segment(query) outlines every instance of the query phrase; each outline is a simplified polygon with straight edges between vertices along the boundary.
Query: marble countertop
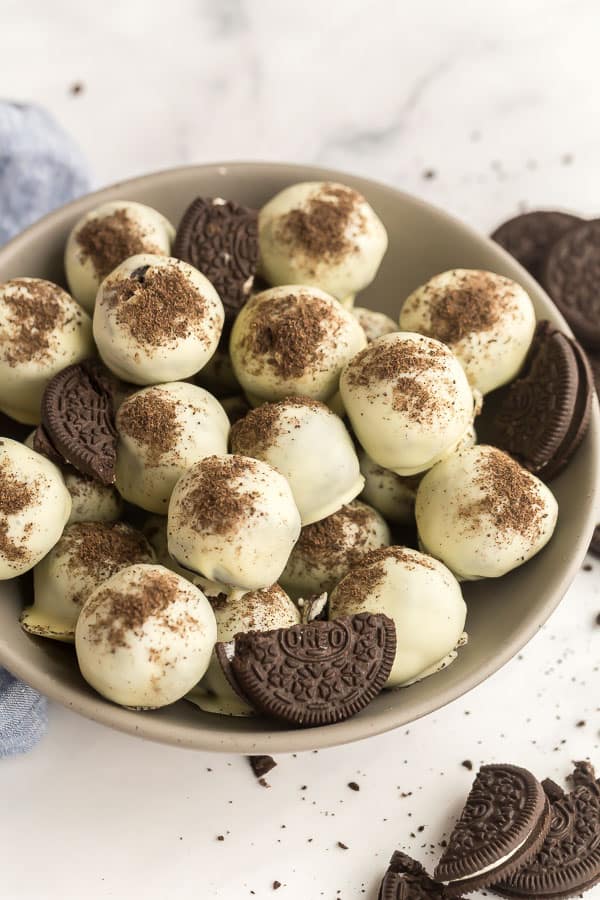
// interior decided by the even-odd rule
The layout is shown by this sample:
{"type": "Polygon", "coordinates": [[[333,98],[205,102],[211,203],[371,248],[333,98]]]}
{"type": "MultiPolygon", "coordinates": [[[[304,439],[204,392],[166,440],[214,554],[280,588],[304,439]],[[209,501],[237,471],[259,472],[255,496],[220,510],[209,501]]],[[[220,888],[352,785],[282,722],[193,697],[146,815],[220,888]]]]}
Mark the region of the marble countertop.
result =
{"type": "MultiPolygon", "coordinates": [[[[600,121],[597,115],[597,45],[600,11],[595,0],[508,0],[494,5],[468,0],[459,5],[433,0],[412,4],[388,1],[174,0],[167,6],[134,0],[108,0],[94,7],[62,0],[4,0],[0,33],[0,95],[45,104],[83,145],[99,186],[136,174],[185,163],[237,159],[265,159],[320,163],[387,181],[443,207],[485,231],[521,209],[558,206],[593,216],[600,206],[600,121]]],[[[463,699],[406,729],[349,747],[279,759],[268,790],[257,785],[244,758],[193,753],[147,743],[110,731],[52,705],[48,737],[32,754],[0,763],[1,895],[9,900],[107,900],[142,896],[147,900],[282,898],[289,900],[376,900],[378,880],[392,851],[399,846],[431,862],[473,778],[463,762],[511,761],[531,767],[541,777],[565,778],[573,759],[590,757],[600,766],[598,693],[600,648],[600,564],[590,559],[550,622],[517,659],[463,699]]]]}

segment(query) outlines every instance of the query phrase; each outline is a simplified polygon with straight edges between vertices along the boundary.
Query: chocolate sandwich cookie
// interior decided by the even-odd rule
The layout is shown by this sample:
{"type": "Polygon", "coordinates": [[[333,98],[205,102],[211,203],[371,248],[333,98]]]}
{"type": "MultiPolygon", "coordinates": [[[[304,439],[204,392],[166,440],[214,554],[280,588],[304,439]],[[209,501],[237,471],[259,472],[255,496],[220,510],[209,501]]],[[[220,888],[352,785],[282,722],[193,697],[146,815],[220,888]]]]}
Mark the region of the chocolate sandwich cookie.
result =
{"type": "Polygon", "coordinates": [[[402,852],[396,851],[393,855],[379,891],[378,900],[444,900],[444,886],[430,878],[424,867],[418,862],[402,852]]]}
{"type": "Polygon", "coordinates": [[[600,280],[600,218],[588,222],[584,222],[564,234],[553,246],[549,252],[542,272],[542,283],[583,345],[590,349],[600,349],[600,294],[598,287],[600,280]]]}
{"type": "Polygon", "coordinates": [[[226,312],[226,319],[233,319],[247,300],[251,290],[258,262],[258,238],[257,211],[220,199],[197,197],[184,213],[175,240],[173,255],[191,264],[205,275],[217,290],[226,312]]]}
{"type": "Polygon", "coordinates": [[[47,385],[42,400],[42,423],[51,443],[61,456],[77,470],[107,485],[115,482],[116,453],[118,436],[115,428],[113,399],[104,369],[93,361],[69,366],[57,374],[47,385]]]}
{"type": "Polygon", "coordinates": [[[582,222],[581,218],[561,211],[539,210],[525,213],[512,218],[500,226],[492,233],[491,238],[499,244],[539,281],[549,249],[565,232],[582,222]]]}
{"type": "Polygon", "coordinates": [[[593,391],[593,377],[586,355],[577,342],[560,332],[549,321],[540,321],[537,326],[532,345],[519,378],[494,393],[488,414],[485,438],[513,456],[530,471],[547,481],[557,476],[566,466],[584,438],[590,422],[593,391]]]}
{"type": "Polygon", "coordinates": [[[259,633],[238,634],[235,638],[235,652],[230,662],[235,680],[250,703],[261,712],[295,727],[311,727],[339,722],[359,712],[379,693],[386,683],[394,661],[396,646],[395,625],[386,615],[363,613],[330,621],[314,620],[310,623],[259,633]]]}
{"type": "Polygon", "coordinates": [[[567,794],[550,780],[542,783],[551,803],[551,828],[538,854],[511,876],[503,878],[493,885],[493,890],[503,896],[525,900],[559,900],[580,895],[600,882],[600,781],[596,779],[593,768],[587,762],[578,762],[572,775],[573,790],[567,794]]]}
{"type": "Polygon", "coordinates": [[[529,771],[515,766],[496,764],[482,767],[477,775],[463,811],[450,836],[448,844],[435,870],[434,878],[445,885],[444,896],[451,898],[484,888],[508,877],[528,863],[539,851],[550,828],[550,805],[542,786],[529,771]]]}
{"type": "Polygon", "coordinates": [[[32,445],[34,450],[47,458],[52,462],[61,467],[65,465],[65,461],[63,457],[57,450],[50,439],[44,426],[39,424],[33,434],[32,445]]]}

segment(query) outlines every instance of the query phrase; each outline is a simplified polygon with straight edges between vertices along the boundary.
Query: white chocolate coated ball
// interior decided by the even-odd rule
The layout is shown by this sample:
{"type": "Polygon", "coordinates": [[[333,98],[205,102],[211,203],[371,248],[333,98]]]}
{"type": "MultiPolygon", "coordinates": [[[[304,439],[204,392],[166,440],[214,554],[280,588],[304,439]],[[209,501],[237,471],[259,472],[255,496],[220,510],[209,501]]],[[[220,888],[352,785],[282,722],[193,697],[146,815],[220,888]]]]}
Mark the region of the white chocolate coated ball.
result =
{"type": "Polygon", "coordinates": [[[399,330],[397,324],[388,316],[381,312],[362,307],[353,307],[352,312],[363,329],[369,343],[378,338],[386,334],[397,332],[399,330]]]}
{"type": "Polygon", "coordinates": [[[122,516],[123,504],[121,497],[114,487],[103,484],[74,470],[63,472],[65,484],[71,496],[72,506],[68,524],[80,522],[115,522],[122,516]]]}
{"type": "Polygon", "coordinates": [[[314,287],[287,285],[265,291],[252,297],[239,313],[232,330],[230,352],[235,375],[253,403],[280,399],[287,396],[304,396],[325,401],[337,392],[340,374],[345,364],[367,344],[365,334],[352,313],[342,307],[333,297],[314,287]]]}
{"type": "Polygon", "coordinates": [[[83,604],[96,587],[120,570],[136,563],[151,563],[155,560],[153,550],[143,535],[131,526],[121,523],[82,522],[67,526],[59,541],[34,569],[34,604],[23,611],[21,623],[25,630],[41,636],[69,642],[74,642],[76,624],[83,604]]]}
{"type": "Polygon", "coordinates": [[[354,430],[363,448],[376,463],[404,477],[425,471],[459,443],[472,424],[474,415],[474,397],[463,368],[448,347],[436,340],[415,333],[397,332],[377,339],[352,359],[343,371],[340,381],[340,391],[343,403],[354,430]]]}
{"type": "Polygon", "coordinates": [[[73,295],[88,312],[92,312],[100,283],[111,272],[129,257],[143,253],[169,256],[175,235],[174,227],[162,214],[150,207],[133,201],[110,201],[88,212],[75,224],[68,238],[65,250],[65,270],[69,287],[73,295]]]}
{"type": "Polygon", "coordinates": [[[530,297],[520,285],[508,278],[487,271],[463,269],[454,269],[437,275],[413,292],[404,303],[400,315],[401,330],[419,332],[448,344],[462,364],[473,387],[485,394],[513,380],[520,371],[532,341],[535,325],[535,312],[530,297]]]}
{"type": "Polygon", "coordinates": [[[99,289],[94,310],[93,333],[100,355],[107,366],[121,379],[142,385],[186,379],[196,374],[215,353],[223,327],[224,311],[220,298],[210,282],[191,265],[173,258],[146,254],[141,254],[129,258],[115,269],[102,283],[99,289]]]}
{"type": "Polygon", "coordinates": [[[76,630],[76,652],[82,675],[97,692],[115,703],[134,708],[159,708],[181,699],[205,675],[216,640],[216,622],[211,606],[199,588],[162,566],[137,564],[122,570],[100,585],[87,599],[81,611],[76,630]]]}
{"type": "Polygon", "coordinates": [[[59,539],[71,513],[71,498],[59,469],[45,457],[30,449],[23,444],[7,438],[0,438],[0,580],[11,579],[28,571],[46,555],[59,539]]]}
{"type": "Polygon", "coordinates": [[[387,248],[387,233],[381,221],[363,196],[345,185],[329,182],[304,182],[285,188],[268,202],[259,213],[259,242],[262,273],[271,285],[300,284],[318,286],[340,300],[365,288],[374,278],[387,248]]]}
{"type": "Polygon", "coordinates": [[[172,494],[168,514],[168,547],[170,555],[181,565],[214,581],[248,590],[257,590],[277,583],[300,532],[300,517],[290,486],[284,477],[272,467],[261,461],[241,456],[208,457],[192,466],[178,481],[172,494]]]}
{"type": "MultiPolygon", "coordinates": [[[[123,500],[115,488],[109,485],[104,485],[92,478],[83,474],[67,465],[61,472],[72,502],[68,525],[78,522],[113,522],[121,518],[123,507],[123,500]]],[[[27,436],[24,443],[29,449],[34,450],[34,439],[36,434],[35,430],[27,436]]]]}
{"type": "Polygon", "coordinates": [[[409,684],[430,674],[445,666],[453,657],[462,637],[467,612],[459,584],[454,576],[441,562],[415,550],[402,547],[391,547],[370,553],[360,565],[346,575],[331,594],[329,617],[334,618],[366,612],[385,614],[393,620],[396,627],[397,647],[395,660],[388,682],[389,687],[409,684]]]}
{"type": "MultiPolygon", "coordinates": [[[[415,523],[415,502],[418,486],[423,476],[422,474],[403,477],[388,469],[382,468],[361,449],[358,454],[361,472],[366,482],[360,498],[374,507],[388,522],[407,526],[415,523]]],[[[446,455],[474,445],[476,441],[475,429],[472,425],[465,433],[457,446],[452,448],[446,455]]]]}
{"type": "Polygon", "coordinates": [[[557,521],[557,502],[549,488],[505,453],[491,446],[479,445],[453,454],[436,465],[421,481],[416,497],[416,515],[419,537],[425,550],[441,560],[461,579],[470,580],[486,577],[500,577],[525,562],[539,552],[551,538],[557,521]]]}
{"type": "Polygon", "coordinates": [[[388,525],[376,510],[364,503],[355,500],[328,517],[303,528],[280,580],[281,584],[293,598],[306,598],[312,595],[331,591],[352,566],[359,564],[362,557],[369,551],[389,545],[391,540],[388,525]]]}
{"type": "Polygon", "coordinates": [[[0,410],[23,424],[39,424],[41,417],[40,408],[43,393],[48,382],[61,370],[94,354],[91,320],[85,311],[62,288],[45,280],[33,278],[17,278],[0,284],[0,410]]]}
{"type": "Polygon", "coordinates": [[[363,482],[355,449],[349,434],[343,423],[325,404],[306,398],[294,397],[261,406],[251,411],[232,428],[231,441],[232,452],[262,460],[277,469],[289,483],[304,526],[330,515],[355,498],[362,490],[363,482]]]}
{"type": "Polygon", "coordinates": [[[229,420],[221,404],[207,391],[200,387],[184,382],[171,382],[146,388],[132,395],[121,404],[116,419],[116,427],[119,434],[116,471],[116,486],[125,499],[148,511],[166,515],[171,494],[178,479],[191,465],[206,456],[226,454],[229,430],[229,420]]]}
{"type": "Polygon", "coordinates": [[[383,468],[373,461],[363,450],[359,452],[360,469],[365,481],[364,489],[361,494],[361,498],[374,507],[389,522],[402,525],[411,525],[415,522],[414,508],[417,489],[421,475],[403,477],[388,469],[383,468]]]}

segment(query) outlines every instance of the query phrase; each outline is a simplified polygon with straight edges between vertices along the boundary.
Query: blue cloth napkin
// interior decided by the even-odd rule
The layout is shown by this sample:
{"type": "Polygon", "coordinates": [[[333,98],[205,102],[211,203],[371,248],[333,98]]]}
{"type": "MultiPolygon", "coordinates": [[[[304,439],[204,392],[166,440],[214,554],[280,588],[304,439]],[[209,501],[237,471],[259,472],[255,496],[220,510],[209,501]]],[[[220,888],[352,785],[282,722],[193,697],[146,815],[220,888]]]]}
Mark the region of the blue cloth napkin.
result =
{"type": "MultiPolygon", "coordinates": [[[[0,101],[0,245],[46,213],[89,190],[88,167],[77,147],[49,114],[35,106],[0,101]]],[[[47,722],[47,703],[45,698],[0,668],[0,757],[29,751],[45,733],[47,722]]]]}

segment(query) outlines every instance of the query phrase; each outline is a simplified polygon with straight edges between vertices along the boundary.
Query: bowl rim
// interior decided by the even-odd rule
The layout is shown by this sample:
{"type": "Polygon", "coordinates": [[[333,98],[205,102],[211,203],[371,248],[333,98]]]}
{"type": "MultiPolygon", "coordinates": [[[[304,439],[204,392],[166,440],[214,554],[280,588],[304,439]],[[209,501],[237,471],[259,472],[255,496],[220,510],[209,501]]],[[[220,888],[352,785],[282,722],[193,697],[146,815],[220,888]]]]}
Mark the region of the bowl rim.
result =
{"type": "MultiPolygon", "coordinates": [[[[463,696],[499,670],[531,640],[556,609],[574,578],[585,556],[597,519],[600,502],[600,465],[597,461],[585,517],[579,524],[580,536],[576,551],[566,563],[551,595],[537,615],[529,617],[516,637],[454,688],[445,687],[442,679],[434,697],[423,701],[420,713],[406,715],[402,704],[392,705],[373,723],[366,710],[361,716],[333,725],[310,729],[236,732],[217,729],[206,731],[200,726],[176,725],[156,714],[147,716],[121,708],[94,694],[82,694],[53,676],[39,670],[38,666],[11,649],[0,636],[0,663],[15,675],[52,700],[92,720],[129,734],[162,743],[213,752],[249,754],[258,753],[286,753],[328,748],[354,742],[388,732],[428,715],[463,696]]],[[[341,170],[299,163],[236,160],[170,167],[105,186],[56,209],[35,222],[0,248],[0,262],[45,232],[51,225],[85,212],[96,202],[111,199],[115,191],[123,191],[149,183],[169,182],[178,177],[187,179],[194,175],[226,175],[233,171],[253,169],[257,175],[275,170],[289,172],[290,180],[303,181],[312,180],[353,181],[385,191],[434,215],[470,240],[486,245],[515,270],[526,290],[531,288],[552,303],[545,291],[520,264],[501,247],[485,235],[439,207],[385,182],[341,170]]],[[[589,436],[595,461],[600,458],[600,415],[597,396],[594,396],[589,436]]],[[[552,305],[563,330],[571,335],[571,330],[558,310],[552,305]]]]}

